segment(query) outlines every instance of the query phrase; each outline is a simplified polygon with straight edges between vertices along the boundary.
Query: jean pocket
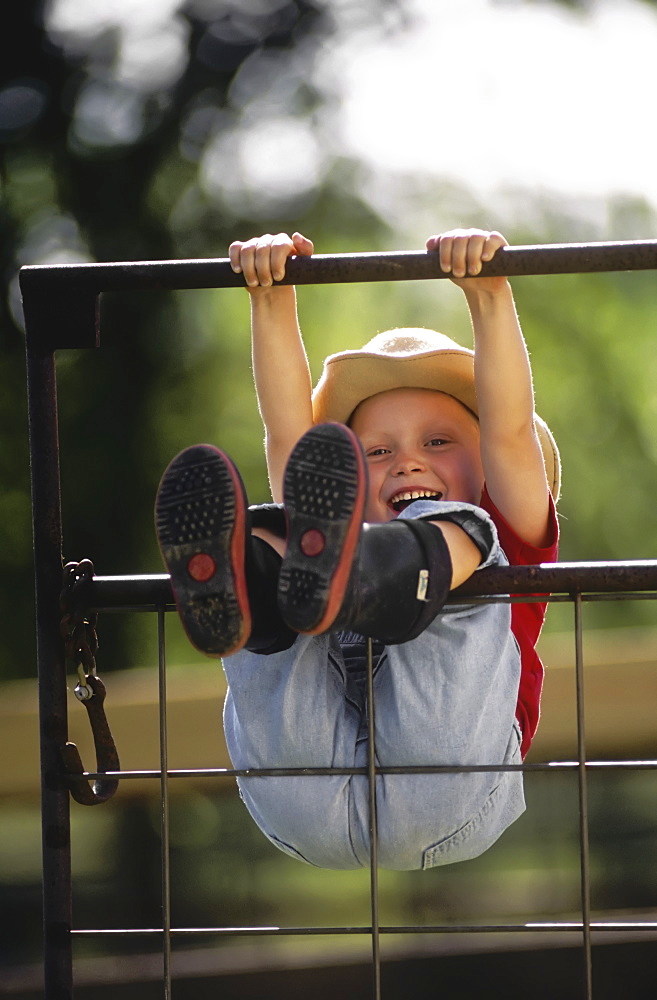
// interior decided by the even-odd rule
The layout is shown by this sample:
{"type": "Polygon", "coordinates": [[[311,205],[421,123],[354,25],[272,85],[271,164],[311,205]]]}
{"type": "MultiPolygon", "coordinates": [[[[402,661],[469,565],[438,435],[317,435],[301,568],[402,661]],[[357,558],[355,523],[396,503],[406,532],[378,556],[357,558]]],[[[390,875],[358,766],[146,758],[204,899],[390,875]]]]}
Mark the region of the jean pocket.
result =
{"type": "Polygon", "coordinates": [[[429,846],[423,853],[423,870],[443,865],[471,859],[484,852],[497,837],[499,833],[491,835],[490,824],[486,822],[494,813],[500,795],[503,782],[499,782],[493,789],[486,800],[481,810],[459,829],[445,838],[429,846]]]}
{"type": "MultiPolygon", "coordinates": [[[[524,811],[523,782],[522,775],[514,772],[503,772],[479,811],[459,829],[445,838],[431,845],[423,851],[423,870],[443,865],[471,859],[481,854],[490,847],[501,834],[524,811]]],[[[511,732],[503,763],[513,766],[521,763],[521,731],[516,721],[511,732]]]]}

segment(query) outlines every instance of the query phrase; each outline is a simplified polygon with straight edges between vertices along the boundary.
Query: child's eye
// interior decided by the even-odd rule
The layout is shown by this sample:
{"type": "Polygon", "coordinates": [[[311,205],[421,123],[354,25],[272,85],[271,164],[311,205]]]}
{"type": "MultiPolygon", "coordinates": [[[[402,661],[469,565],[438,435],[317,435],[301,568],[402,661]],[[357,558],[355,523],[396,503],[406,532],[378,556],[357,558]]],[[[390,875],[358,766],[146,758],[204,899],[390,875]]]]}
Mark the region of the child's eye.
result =
{"type": "Polygon", "coordinates": [[[446,439],[439,437],[429,439],[428,444],[430,446],[439,446],[443,445],[447,443],[446,439]]]}
{"type": "Polygon", "coordinates": [[[370,458],[375,457],[379,457],[386,454],[389,454],[389,450],[383,447],[374,448],[367,451],[367,457],[370,458]]]}

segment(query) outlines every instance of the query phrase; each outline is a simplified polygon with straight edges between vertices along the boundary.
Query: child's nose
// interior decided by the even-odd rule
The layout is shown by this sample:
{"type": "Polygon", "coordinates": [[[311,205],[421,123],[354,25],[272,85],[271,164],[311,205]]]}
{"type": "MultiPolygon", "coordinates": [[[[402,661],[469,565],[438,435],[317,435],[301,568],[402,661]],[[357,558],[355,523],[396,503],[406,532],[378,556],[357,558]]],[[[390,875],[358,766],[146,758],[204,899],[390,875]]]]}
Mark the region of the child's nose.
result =
{"type": "Polygon", "coordinates": [[[403,475],[411,473],[424,471],[426,466],[420,455],[410,453],[397,456],[396,468],[395,475],[403,475]]]}

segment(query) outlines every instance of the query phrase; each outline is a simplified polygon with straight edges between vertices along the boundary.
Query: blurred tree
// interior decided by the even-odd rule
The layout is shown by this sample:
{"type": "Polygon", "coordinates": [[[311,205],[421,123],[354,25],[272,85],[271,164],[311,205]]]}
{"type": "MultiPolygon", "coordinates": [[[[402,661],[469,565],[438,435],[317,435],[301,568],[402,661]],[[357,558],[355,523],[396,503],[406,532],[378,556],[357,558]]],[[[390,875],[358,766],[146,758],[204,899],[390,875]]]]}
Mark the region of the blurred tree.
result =
{"type": "MultiPolygon", "coordinates": [[[[14,30],[3,34],[0,121],[3,244],[2,363],[4,376],[0,510],[10,530],[0,558],[4,570],[0,601],[3,619],[22,623],[0,638],[0,675],[32,673],[31,581],[23,353],[16,272],[20,264],[225,255],[228,242],[244,227],[252,230],[275,221],[279,227],[315,207],[324,224],[332,215],[330,185],[320,193],[325,173],[311,119],[323,96],[307,83],[313,59],[345,26],[340,9],[325,0],[258,0],[246,8],[235,0],[171,0],[167,3],[79,4],[65,0],[21,5],[14,30]]],[[[103,302],[101,352],[80,352],[60,358],[60,401],[66,558],[92,557],[100,574],[157,569],[150,516],[157,476],[178,442],[197,430],[209,437],[206,416],[226,371],[247,372],[248,343],[229,339],[217,314],[199,328],[200,311],[181,305],[184,297],[160,294],[107,296],[103,302]],[[175,384],[180,407],[173,420],[158,404],[159,395],[175,384]]],[[[388,12],[394,17],[398,0],[369,1],[349,20],[353,29],[381,28],[388,12]]],[[[225,415],[245,409],[239,398],[250,393],[250,379],[237,377],[225,415]]],[[[105,636],[109,664],[122,645],[105,636]]],[[[258,430],[251,451],[256,452],[261,436],[258,430]]]]}
{"type": "MultiPolygon", "coordinates": [[[[4,237],[0,250],[4,293],[0,298],[1,366],[4,379],[0,428],[1,514],[7,527],[1,552],[0,614],[15,625],[0,636],[0,676],[33,673],[32,582],[23,349],[16,271],[23,263],[223,256],[230,240],[268,229],[305,228],[325,251],[403,246],[409,233],[391,235],[380,200],[365,197],[373,178],[363,165],[340,156],[329,137],[338,126],[341,61],[383,34],[401,35],[416,12],[409,0],[317,0],[123,0],[113,5],[52,0],[20,4],[13,29],[0,40],[0,216],[4,237]]],[[[247,307],[242,291],[104,296],[100,351],[68,352],[59,358],[65,558],[91,557],[99,574],[154,571],[161,567],[152,532],[152,501],[161,469],[176,450],[195,439],[218,440],[238,457],[253,500],[267,497],[260,428],[250,377],[247,307]]],[[[564,557],[619,558],[651,554],[657,540],[644,532],[646,498],[655,494],[654,447],[645,426],[654,376],[647,342],[653,299],[635,276],[524,280],[515,286],[534,359],[540,412],[555,426],[565,459],[564,557]],[[631,323],[633,344],[618,339],[618,328],[631,323]],[[621,504],[609,500],[625,493],[630,479],[634,488],[621,504]],[[605,451],[597,447],[603,428],[605,451]]],[[[362,286],[304,290],[300,303],[314,373],[324,354],[363,342],[376,330],[397,324],[445,325],[466,343],[469,333],[462,299],[442,281],[441,288],[362,286]]],[[[509,232],[472,194],[451,184],[413,176],[404,181],[415,228],[435,229],[438,210],[455,225],[492,220],[514,243],[589,238],[567,207],[553,206],[547,219],[522,191],[528,207],[527,232],[509,232]]],[[[102,670],[139,661],[143,649],[134,626],[116,621],[102,622],[102,670]]],[[[655,220],[640,206],[633,206],[631,235],[655,220]]],[[[413,246],[421,245],[425,231],[413,235],[413,246]]]]}

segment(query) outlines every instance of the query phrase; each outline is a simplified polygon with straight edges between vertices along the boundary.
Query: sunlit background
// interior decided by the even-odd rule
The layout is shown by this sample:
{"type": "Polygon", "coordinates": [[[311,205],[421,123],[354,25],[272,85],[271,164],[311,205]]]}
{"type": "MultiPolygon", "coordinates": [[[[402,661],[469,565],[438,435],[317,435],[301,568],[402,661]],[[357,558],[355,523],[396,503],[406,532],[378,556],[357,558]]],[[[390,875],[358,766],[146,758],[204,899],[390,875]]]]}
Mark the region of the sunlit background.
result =
{"type": "MultiPolygon", "coordinates": [[[[270,230],[302,229],[322,252],[422,248],[427,235],[459,224],[499,228],[515,244],[657,238],[654,123],[657,3],[638,0],[53,0],[13,5],[11,27],[0,33],[0,257],[3,291],[0,307],[0,468],[1,472],[0,787],[0,991],[28,1000],[40,994],[40,841],[32,567],[22,319],[17,273],[22,264],[225,256],[230,241],[270,230]]],[[[151,524],[153,498],[162,469],[176,451],[196,440],[215,441],[239,461],[252,502],[268,499],[260,426],[250,373],[247,295],[242,290],[104,295],[100,350],[68,352],[58,359],[66,559],[92,558],[100,575],[162,571],[151,524]]],[[[515,279],[514,288],[534,367],[538,410],[556,433],[564,463],[562,560],[657,558],[655,272],[515,279]]],[[[273,850],[250,822],[231,785],[179,783],[173,807],[173,919],[176,926],[368,923],[369,873],[336,874],[308,869],[273,850]]],[[[530,919],[578,914],[578,875],[575,779],[534,775],[527,779],[528,812],[486,857],[432,873],[382,874],[382,920],[391,924],[530,919]]],[[[133,783],[98,811],[73,806],[76,924],[156,927],[160,917],[158,804],[150,786],[133,783]]],[[[586,607],[590,754],[599,758],[653,756],[657,635],[652,601],[586,607]]],[[[302,288],[299,310],[315,379],[327,352],[358,346],[390,325],[434,325],[469,345],[469,322],[459,289],[444,282],[302,288]]],[[[657,912],[657,795],[650,773],[627,781],[597,777],[591,786],[593,907],[599,914],[657,912]]],[[[101,616],[98,667],[109,689],[107,706],[124,767],[157,767],[156,657],[150,616],[101,616]]],[[[197,981],[227,997],[247,997],[247,974],[260,967],[273,997],[286,972],[322,966],[345,970],[367,962],[367,941],[263,939],[255,944],[188,941],[176,959],[190,999],[197,981]]],[[[171,768],[226,765],[220,723],[223,675],[192,652],[169,621],[171,768]]],[[[574,756],[575,741],[570,610],[551,607],[543,643],[547,672],[543,719],[531,760],[574,756]]],[[[80,989],[100,998],[101,983],[135,983],[138,997],[158,970],[157,944],[115,942],[119,964],[95,941],[77,945],[80,989]]],[[[390,967],[435,971],[435,955],[442,950],[442,974],[457,968],[454,940],[433,942],[426,937],[387,942],[390,967]]],[[[506,941],[496,957],[508,963],[485,972],[489,997],[504,997],[523,960],[506,941]]],[[[71,698],[71,734],[89,765],[94,761],[84,713],[71,698]]],[[[442,997],[469,995],[458,972],[442,997]]],[[[627,968],[606,978],[614,998],[627,968]]],[[[415,996],[436,995],[417,978],[415,996]]],[[[302,987],[283,979],[287,998],[302,987]]]]}

